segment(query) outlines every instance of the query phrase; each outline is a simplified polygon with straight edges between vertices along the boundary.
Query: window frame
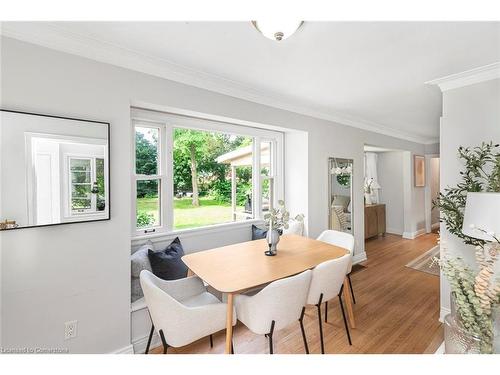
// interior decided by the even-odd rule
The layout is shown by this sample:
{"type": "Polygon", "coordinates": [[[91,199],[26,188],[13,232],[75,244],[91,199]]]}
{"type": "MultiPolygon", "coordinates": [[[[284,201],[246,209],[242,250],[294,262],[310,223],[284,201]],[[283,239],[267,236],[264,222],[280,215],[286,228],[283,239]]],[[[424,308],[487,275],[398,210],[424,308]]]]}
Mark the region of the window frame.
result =
{"type": "MultiPolygon", "coordinates": [[[[68,155],[68,182],[69,186],[68,191],[68,198],[67,203],[68,207],[69,217],[79,216],[91,213],[97,212],[96,207],[96,198],[94,194],[90,194],[90,209],[73,210],[72,205],[74,197],[73,196],[73,186],[76,184],[82,184],[89,185],[92,191],[93,183],[96,179],[96,167],[95,158],[90,156],[86,157],[81,157],[72,155],[68,155]],[[74,183],[72,180],[72,175],[73,171],[71,168],[71,164],[72,160],[82,160],[89,161],[90,171],[90,183],[74,183]]],[[[77,199],[86,199],[84,198],[74,198],[77,199]]]]}
{"type": "Polygon", "coordinates": [[[263,179],[260,169],[260,148],[261,142],[271,142],[274,151],[272,156],[274,187],[274,204],[284,197],[283,157],[284,153],[283,144],[284,136],[282,132],[227,122],[213,120],[206,118],[194,117],[134,108],[131,111],[132,149],[132,222],[131,220],[133,237],[153,237],[159,235],[192,232],[200,232],[213,228],[230,227],[263,220],[261,187],[263,179]],[[194,130],[231,134],[253,138],[252,189],[252,207],[253,219],[208,225],[194,228],[180,229],[174,229],[173,196],[173,133],[175,128],[182,128],[194,130]],[[154,127],[159,129],[159,167],[158,171],[161,178],[160,210],[162,218],[161,225],[149,231],[145,228],[139,230],[136,225],[136,181],[143,176],[136,176],[135,127],[154,127]]]}

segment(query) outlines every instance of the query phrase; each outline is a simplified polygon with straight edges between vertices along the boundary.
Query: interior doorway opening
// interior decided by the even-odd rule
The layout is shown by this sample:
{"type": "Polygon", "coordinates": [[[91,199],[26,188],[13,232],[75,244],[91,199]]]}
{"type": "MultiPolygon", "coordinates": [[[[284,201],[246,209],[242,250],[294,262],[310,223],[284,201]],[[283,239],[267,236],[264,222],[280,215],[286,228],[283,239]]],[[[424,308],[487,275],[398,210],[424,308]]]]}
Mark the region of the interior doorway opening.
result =
{"type": "Polygon", "coordinates": [[[426,155],[426,174],[427,182],[425,189],[425,215],[426,233],[439,232],[440,220],[439,208],[433,206],[435,201],[439,197],[440,185],[440,159],[438,154],[434,154],[432,155],[426,155]]]}

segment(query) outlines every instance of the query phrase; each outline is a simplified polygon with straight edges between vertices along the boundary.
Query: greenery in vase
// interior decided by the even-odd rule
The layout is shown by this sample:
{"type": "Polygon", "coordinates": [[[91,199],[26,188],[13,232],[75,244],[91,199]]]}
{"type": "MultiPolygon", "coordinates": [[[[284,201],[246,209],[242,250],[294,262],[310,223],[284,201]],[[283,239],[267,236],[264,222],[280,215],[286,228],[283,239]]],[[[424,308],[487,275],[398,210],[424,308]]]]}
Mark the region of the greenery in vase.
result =
{"type": "Polygon", "coordinates": [[[454,187],[448,187],[433,204],[441,210],[441,221],[445,223],[447,230],[461,239],[466,244],[475,246],[476,252],[476,261],[479,267],[479,271],[472,270],[460,257],[452,258],[446,252],[445,244],[441,244],[444,255],[442,259],[438,260],[444,275],[448,278],[455,299],[459,321],[463,328],[471,334],[481,339],[481,353],[492,353],[493,333],[492,310],[500,304],[500,280],[495,277],[493,269],[500,252],[500,242],[494,233],[488,233],[492,239],[492,243],[464,235],[462,230],[467,192],[500,192],[500,145],[496,144],[483,142],[481,146],[470,148],[459,147],[458,156],[464,162],[465,170],[460,173],[462,180],[454,187]]]}
{"type": "MultiPolygon", "coordinates": [[[[264,215],[264,220],[265,218],[267,228],[271,230],[276,230],[281,231],[284,229],[288,229],[289,227],[290,214],[286,208],[283,200],[278,200],[278,208],[272,208],[268,213],[264,215]]],[[[295,216],[294,220],[299,221],[303,221],[304,217],[303,213],[295,216]]]]}
{"type": "Polygon", "coordinates": [[[438,261],[444,274],[450,282],[451,291],[454,295],[459,324],[468,332],[481,340],[480,349],[481,353],[493,353],[493,324],[492,311],[500,302],[500,281],[494,277],[493,266],[500,253],[500,241],[485,246],[476,248],[476,260],[480,267],[479,272],[473,270],[459,257],[454,258],[447,255],[445,243],[440,244],[444,254],[442,259],[438,261]]]}

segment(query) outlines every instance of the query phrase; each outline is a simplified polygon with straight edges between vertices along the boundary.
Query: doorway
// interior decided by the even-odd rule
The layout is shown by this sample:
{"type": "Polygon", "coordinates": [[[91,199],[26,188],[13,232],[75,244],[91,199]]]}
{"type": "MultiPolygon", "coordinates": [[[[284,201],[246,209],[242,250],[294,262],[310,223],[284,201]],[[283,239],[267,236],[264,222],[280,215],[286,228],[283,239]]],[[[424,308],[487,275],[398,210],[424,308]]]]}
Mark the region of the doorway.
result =
{"type": "Polygon", "coordinates": [[[437,232],[439,229],[440,217],[438,208],[434,206],[433,202],[439,197],[440,185],[440,160],[439,155],[435,154],[433,155],[426,155],[426,178],[428,182],[425,188],[425,215],[426,233],[437,232]]]}

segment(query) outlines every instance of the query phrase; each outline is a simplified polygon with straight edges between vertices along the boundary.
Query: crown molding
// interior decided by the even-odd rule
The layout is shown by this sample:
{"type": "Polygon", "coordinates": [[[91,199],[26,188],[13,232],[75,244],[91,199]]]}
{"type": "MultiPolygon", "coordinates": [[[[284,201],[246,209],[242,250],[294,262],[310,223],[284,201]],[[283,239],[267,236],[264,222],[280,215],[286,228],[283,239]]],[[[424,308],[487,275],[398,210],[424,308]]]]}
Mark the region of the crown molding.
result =
{"type": "Polygon", "coordinates": [[[430,144],[439,142],[438,138],[430,138],[392,128],[378,123],[329,110],[316,108],[285,97],[277,93],[268,91],[264,92],[232,80],[212,74],[190,68],[162,59],[131,50],[90,37],[81,35],[49,22],[29,22],[17,23],[1,22],[0,35],[12,38],[97,61],[144,73],[192,86],[264,105],[305,115],[405,140],[422,144],[430,144]]]}
{"type": "Polygon", "coordinates": [[[438,85],[442,92],[490,80],[500,78],[500,62],[496,62],[491,64],[451,75],[425,82],[427,85],[438,85]]]}

